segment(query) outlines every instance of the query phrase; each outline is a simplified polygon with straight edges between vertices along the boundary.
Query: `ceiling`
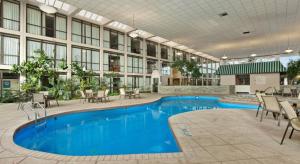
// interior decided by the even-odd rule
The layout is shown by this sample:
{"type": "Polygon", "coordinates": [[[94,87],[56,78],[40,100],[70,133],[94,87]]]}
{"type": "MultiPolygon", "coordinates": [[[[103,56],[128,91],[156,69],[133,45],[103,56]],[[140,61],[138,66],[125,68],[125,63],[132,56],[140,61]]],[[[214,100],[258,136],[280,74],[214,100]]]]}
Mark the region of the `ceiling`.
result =
{"type": "Polygon", "coordinates": [[[300,0],[63,0],[76,7],[90,11],[110,19],[132,26],[133,24],[133,15],[135,15],[135,27],[161,37],[187,46],[193,49],[218,57],[225,55],[232,58],[241,57],[246,57],[254,53],[258,55],[266,55],[282,53],[285,49],[290,48],[296,51],[300,51],[300,0]],[[217,15],[226,11],[228,15],[224,17],[217,15]],[[250,34],[244,35],[244,31],[250,31],[250,34]]]}

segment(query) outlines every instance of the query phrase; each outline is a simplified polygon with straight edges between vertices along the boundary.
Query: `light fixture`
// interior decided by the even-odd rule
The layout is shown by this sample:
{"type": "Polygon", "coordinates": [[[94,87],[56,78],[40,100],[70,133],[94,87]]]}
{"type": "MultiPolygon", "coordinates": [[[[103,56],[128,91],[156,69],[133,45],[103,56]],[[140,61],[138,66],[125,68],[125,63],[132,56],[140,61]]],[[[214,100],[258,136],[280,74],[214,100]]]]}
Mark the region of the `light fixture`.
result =
{"type": "Polygon", "coordinates": [[[292,53],[293,51],[293,50],[289,48],[284,51],[287,53],[292,53]]]}
{"type": "Polygon", "coordinates": [[[224,60],[226,60],[228,57],[224,55],[222,58],[224,60]]]}
{"type": "Polygon", "coordinates": [[[40,10],[43,10],[41,11],[45,12],[49,14],[53,14],[57,12],[56,8],[47,4],[42,4],[39,6],[40,10]]]}
{"type": "Polygon", "coordinates": [[[137,38],[139,36],[138,32],[134,31],[130,33],[129,36],[133,38],[137,38]]]}
{"type": "Polygon", "coordinates": [[[249,56],[253,57],[257,56],[257,54],[252,54],[249,56]]]}
{"type": "Polygon", "coordinates": [[[177,52],[176,55],[180,56],[181,54],[182,56],[182,52],[177,52]]]}

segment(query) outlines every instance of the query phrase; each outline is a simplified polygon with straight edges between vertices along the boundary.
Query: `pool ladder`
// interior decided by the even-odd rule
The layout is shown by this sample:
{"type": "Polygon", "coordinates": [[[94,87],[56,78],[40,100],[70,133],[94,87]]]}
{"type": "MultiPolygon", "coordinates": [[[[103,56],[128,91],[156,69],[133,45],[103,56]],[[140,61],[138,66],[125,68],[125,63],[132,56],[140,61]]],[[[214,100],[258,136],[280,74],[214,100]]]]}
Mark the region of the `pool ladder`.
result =
{"type": "Polygon", "coordinates": [[[43,107],[40,103],[36,102],[26,102],[28,103],[24,103],[20,104],[20,108],[18,109],[21,109],[26,115],[28,120],[35,120],[36,123],[37,121],[37,120],[41,118],[45,118],[47,116],[47,112],[46,108],[43,107]]]}

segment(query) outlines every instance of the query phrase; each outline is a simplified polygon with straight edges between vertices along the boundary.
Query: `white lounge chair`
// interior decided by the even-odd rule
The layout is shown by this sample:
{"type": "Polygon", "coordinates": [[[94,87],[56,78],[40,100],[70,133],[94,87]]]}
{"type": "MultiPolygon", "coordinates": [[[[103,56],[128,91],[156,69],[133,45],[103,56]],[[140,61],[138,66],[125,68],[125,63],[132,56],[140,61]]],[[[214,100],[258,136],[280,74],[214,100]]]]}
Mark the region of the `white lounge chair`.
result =
{"type": "Polygon", "coordinates": [[[109,89],[106,89],[104,93],[104,98],[106,102],[109,101],[109,89]]]}
{"type": "Polygon", "coordinates": [[[133,95],[135,99],[137,97],[141,98],[140,93],[140,89],[139,88],[135,88],[133,92],[132,97],[133,95]]]}
{"type": "Polygon", "coordinates": [[[45,108],[46,106],[46,101],[44,97],[44,94],[42,93],[33,93],[32,102],[35,103],[39,103],[40,105],[44,105],[45,108]]]}
{"type": "Polygon", "coordinates": [[[87,97],[86,96],[84,92],[82,91],[80,91],[81,97],[80,102],[82,98],[83,99],[83,103],[86,102],[87,97]]]}
{"type": "Polygon", "coordinates": [[[260,109],[263,108],[263,101],[262,96],[266,96],[265,93],[261,93],[257,92],[256,95],[258,102],[259,102],[256,115],[257,118],[260,109]]]}
{"type": "Polygon", "coordinates": [[[280,144],[282,144],[284,140],[289,127],[292,127],[292,130],[289,137],[291,140],[291,138],[293,134],[294,130],[300,131],[300,121],[295,111],[288,101],[283,101],[285,102],[280,102],[280,103],[288,118],[288,124],[285,131],[282,139],[280,144]]]}
{"type": "Polygon", "coordinates": [[[99,91],[98,90],[97,95],[95,98],[97,101],[98,103],[101,99],[101,102],[105,97],[105,91],[99,91]]]}
{"type": "Polygon", "coordinates": [[[119,90],[120,94],[120,100],[122,97],[127,98],[125,97],[129,95],[127,94],[126,93],[126,92],[124,88],[120,88],[119,90]]]}
{"type": "Polygon", "coordinates": [[[86,90],[85,93],[86,97],[88,100],[89,103],[91,99],[93,101],[95,99],[94,95],[93,90],[86,90]]]}
{"type": "Polygon", "coordinates": [[[282,112],[281,113],[281,108],[276,97],[274,96],[262,96],[263,102],[264,107],[262,109],[260,122],[261,121],[263,120],[263,115],[264,111],[269,112],[273,112],[274,117],[278,120],[278,126],[280,126],[280,120],[282,112]]]}

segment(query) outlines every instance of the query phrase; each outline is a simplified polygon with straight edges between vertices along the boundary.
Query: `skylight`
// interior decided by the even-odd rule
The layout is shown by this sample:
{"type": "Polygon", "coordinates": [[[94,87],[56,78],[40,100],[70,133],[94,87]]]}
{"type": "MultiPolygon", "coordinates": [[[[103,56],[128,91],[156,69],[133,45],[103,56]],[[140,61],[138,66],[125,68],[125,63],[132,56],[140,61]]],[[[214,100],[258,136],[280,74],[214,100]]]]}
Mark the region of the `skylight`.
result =
{"type": "Polygon", "coordinates": [[[160,43],[168,41],[169,40],[156,36],[155,37],[149,38],[149,40],[160,43]]]}
{"type": "Polygon", "coordinates": [[[175,42],[171,41],[165,43],[163,44],[171,47],[173,47],[180,45],[179,44],[175,42]]]}
{"type": "Polygon", "coordinates": [[[189,48],[183,45],[179,45],[181,46],[176,47],[177,49],[184,50],[188,49],[189,48]]]}
{"type": "Polygon", "coordinates": [[[47,5],[54,7],[59,10],[68,14],[69,14],[76,10],[76,7],[73,6],[67,3],[63,2],[59,0],[35,0],[36,2],[47,5]]]}
{"type": "Polygon", "coordinates": [[[97,22],[101,24],[104,24],[108,22],[110,20],[106,18],[97,14],[84,10],[80,10],[82,11],[78,11],[80,12],[76,14],[76,16],[81,17],[87,19],[91,21],[97,22]]]}
{"type": "Polygon", "coordinates": [[[138,37],[144,38],[148,38],[154,36],[154,35],[145,31],[141,30],[137,30],[133,31],[130,33],[134,33],[138,35],[138,37]]]}
{"type": "Polygon", "coordinates": [[[129,26],[124,24],[117,21],[114,21],[110,23],[106,26],[120,31],[127,32],[135,29],[129,26]]]}

